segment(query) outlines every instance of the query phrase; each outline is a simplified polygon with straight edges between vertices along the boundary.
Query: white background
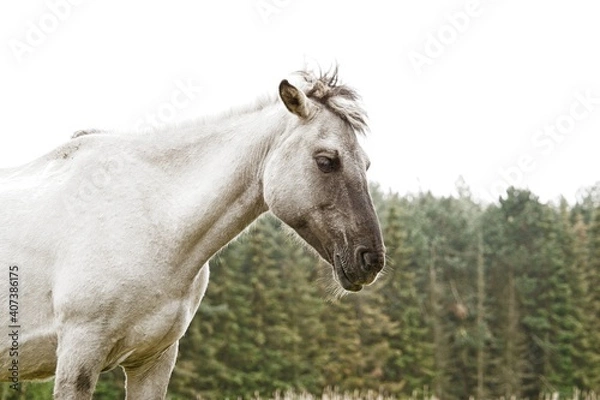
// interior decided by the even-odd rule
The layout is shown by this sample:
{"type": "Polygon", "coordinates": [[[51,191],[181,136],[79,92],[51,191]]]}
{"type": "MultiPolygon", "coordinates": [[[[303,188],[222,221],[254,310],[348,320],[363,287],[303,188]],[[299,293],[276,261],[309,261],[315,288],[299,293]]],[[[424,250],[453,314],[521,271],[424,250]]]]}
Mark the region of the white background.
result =
{"type": "Polygon", "coordinates": [[[54,0],[50,1],[2,2],[0,8],[0,167],[17,166],[42,155],[69,138],[73,131],[85,128],[132,129],[153,117],[184,119],[212,113],[255,100],[259,95],[275,91],[279,81],[291,72],[318,62],[324,69],[337,60],[342,80],[359,90],[370,115],[371,132],[363,143],[373,162],[368,178],[400,194],[428,189],[439,195],[453,195],[457,179],[462,176],[478,200],[491,201],[510,184],[529,188],[544,201],[556,200],[561,194],[573,203],[578,190],[600,181],[600,4],[594,1],[439,0],[394,2],[388,1],[244,0],[220,1],[54,0]],[[168,104],[182,82],[194,83],[191,100],[167,116],[168,104]],[[586,95],[596,100],[586,108],[578,99],[586,95]]]}

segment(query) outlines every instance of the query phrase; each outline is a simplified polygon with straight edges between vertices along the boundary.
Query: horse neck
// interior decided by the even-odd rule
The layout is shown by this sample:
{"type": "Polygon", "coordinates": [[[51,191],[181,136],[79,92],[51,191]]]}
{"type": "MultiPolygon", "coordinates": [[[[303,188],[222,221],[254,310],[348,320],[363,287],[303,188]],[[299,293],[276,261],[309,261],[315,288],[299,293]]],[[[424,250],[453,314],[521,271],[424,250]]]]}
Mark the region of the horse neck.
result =
{"type": "Polygon", "coordinates": [[[161,187],[162,211],[167,217],[166,225],[173,236],[177,247],[175,254],[183,259],[178,262],[188,262],[199,267],[221,248],[246,228],[250,223],[267,210],[263,195],[262,181],[265,161],[283,133],[288,113],[276,104],[271,104],[258,109],[188,126],[175,132],[158,132],[158,137],[153,140],[160,148],[153,149],[153,163],[158,163],[164,171],[161,187]]]}

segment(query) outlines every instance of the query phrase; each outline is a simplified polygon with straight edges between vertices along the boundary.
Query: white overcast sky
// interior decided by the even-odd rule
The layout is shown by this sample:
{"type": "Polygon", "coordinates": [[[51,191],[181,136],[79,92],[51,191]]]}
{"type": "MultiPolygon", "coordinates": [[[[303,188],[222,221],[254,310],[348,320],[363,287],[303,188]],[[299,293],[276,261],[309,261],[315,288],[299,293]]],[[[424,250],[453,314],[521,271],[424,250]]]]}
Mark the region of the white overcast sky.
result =
{"type": "Polygon", "coordinates": [[[452,195],[457,178],[462,175],[477,199],[489,201],[510,184],[529,188],[546,202],[563,195],[573,203],[578,189],[600,181],[600,3],[593,1],[442,0],[414,1],[233,0],[229,1],[53,0],[0,3],[0,167],[17,166],[40,156],[68,139],[74,131],[85,128],[129,129],[167,110],[172,98],[182,85],[191,86],[190,101],[172,108],[176,119],[186,119],[243,104],[267,92],[274,92],[279,81],[308,62],[328,67],[333,61],[339,62],[342,81],[358,88],[370,115],[371,132],[363,143],[372,160],[369,178],[401,194],[428,189],[439,195],[452,195]]]}

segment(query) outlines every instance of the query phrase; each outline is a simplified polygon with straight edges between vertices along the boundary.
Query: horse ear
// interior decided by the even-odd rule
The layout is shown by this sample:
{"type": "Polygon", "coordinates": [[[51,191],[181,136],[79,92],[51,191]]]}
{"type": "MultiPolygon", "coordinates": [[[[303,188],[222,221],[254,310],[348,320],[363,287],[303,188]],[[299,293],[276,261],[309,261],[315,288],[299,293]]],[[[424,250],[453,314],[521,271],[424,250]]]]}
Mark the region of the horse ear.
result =
{"type": "Polygon", "coordinates": [[[308,97],[300,90],[284,79],[281,82],[279,86],[279,94],[283,102],[288,110],[301,118],[308,118],[310,115],[310,110],[311,106],[308,97]]]}

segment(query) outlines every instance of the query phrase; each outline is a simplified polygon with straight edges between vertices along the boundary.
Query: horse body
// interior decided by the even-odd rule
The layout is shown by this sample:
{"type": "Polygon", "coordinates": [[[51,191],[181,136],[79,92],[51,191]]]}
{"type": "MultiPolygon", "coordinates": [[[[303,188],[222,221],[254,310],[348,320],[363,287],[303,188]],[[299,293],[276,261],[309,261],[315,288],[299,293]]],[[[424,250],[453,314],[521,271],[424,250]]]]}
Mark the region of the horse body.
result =
{"type": "Polygon", "coordinates": [[[90,399],[100,372],[122,365],[127,375],[127,399],[163,399],[177,354],[177,345],[194,316],[208,284],[210,257],[268,209],[293,228],[331,264],[338,281],[347,290],[357,290],[373,281],[383,265],[383,245],[364,177],[366,157],[357,145],[349,123],[307,97],[303,92],[283,82],[279,92],[283,102],[271,101],[222,118],[191,124],[164,132],[149,132],[128,135],[109,133],[79,136],[38,160],[19,168],[0,171],[0,259],[9,268],[16,268],[18,296],[10,296],[10,281],[0,281],[0,302],[8,305],[10,297],[18,301],[18,312],[12,321],[3,316],[3,326],[15,325],[18,336],[18,357],[10,356],[12,343],[0,341],[0,362],[3,380],[13,377],[8,369],[17,359],[20,379],[43,379],[55,375],[55,399],[90,399]],[[344,173],[360,178],[337,183],[327,160],[339,163],[345,156],[344,173]],[[328,197],[310,193],[316,189],[328,190],[328,197]],[[354,219],[349,208],[358,209],[363,217],[354,219]]]}

